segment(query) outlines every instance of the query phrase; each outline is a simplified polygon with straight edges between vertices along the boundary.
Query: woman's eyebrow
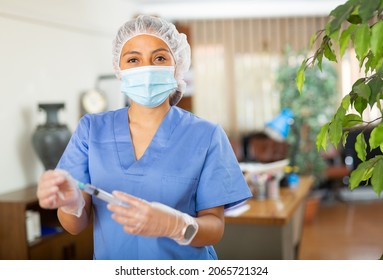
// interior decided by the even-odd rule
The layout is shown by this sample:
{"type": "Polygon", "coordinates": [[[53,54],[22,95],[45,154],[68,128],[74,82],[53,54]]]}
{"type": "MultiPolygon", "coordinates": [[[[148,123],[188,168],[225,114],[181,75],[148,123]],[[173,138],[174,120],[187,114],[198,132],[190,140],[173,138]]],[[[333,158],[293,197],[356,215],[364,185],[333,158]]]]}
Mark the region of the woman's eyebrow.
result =
{"type": "MultiPolygon", "coordinates": [[[[127,51],[121,55],[122,57],[129,54],[129,55],[133,54],[142,55],[142,53],[138,51],[127,51]]],[[[165,51],[169,53],[171,52],[168,49],[164,48],[159,48],[154,50],[153,49],[152,53],[156,53],[158,52],[165,51]]]]}
{"type": "Polygon", "coordinates": [[[127,51],[121,55],[123,56],[122,57],[128,54],[136,54],[141,55],[141,53],[137,51],[127,51]]]}
{"type": "Polygon", "coordinates": [[[151,52],[154,53],[162,51],[165,51],[169,53],[171,52],[167,49],[165,48],[159,48],[151,52]]]}

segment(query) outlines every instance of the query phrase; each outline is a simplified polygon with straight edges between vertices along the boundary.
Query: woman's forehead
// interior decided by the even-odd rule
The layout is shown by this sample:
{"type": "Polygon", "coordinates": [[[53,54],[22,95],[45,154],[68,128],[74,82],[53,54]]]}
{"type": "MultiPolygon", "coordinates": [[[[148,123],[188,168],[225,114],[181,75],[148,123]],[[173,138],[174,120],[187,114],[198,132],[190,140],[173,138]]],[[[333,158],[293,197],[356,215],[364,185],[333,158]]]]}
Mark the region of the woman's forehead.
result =
{"type": "Polygon", "coordinates": [[[170,49],[166,42],[164,41],[160,38],[154,35],[148,34],[141,34],[135,36],[131,38],[124,44],[123,49],[135,47],[133,48],[149,48],[153,47],[157,48],[159,47],[164,48],[170,51],[170,49]]]}

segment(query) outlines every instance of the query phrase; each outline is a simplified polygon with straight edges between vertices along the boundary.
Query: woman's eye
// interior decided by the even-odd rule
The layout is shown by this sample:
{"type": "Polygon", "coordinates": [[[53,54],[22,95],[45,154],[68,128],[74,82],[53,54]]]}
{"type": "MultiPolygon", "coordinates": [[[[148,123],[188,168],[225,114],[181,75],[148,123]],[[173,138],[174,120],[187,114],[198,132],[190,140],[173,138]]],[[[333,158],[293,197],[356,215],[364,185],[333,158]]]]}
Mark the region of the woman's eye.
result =
{"type": "Polygon", "coordinates": [[[162,61],[160,62],[166,61],[166,58],[162,56],[158,56],[158,58],[157,56],[155,60],[158,61],[162,61]]]}
{"type": "Polygon", "coordinates": [[[136,63],[138,60],[135,58],[131,58],[127,60],[127,63],[136,63]]]}

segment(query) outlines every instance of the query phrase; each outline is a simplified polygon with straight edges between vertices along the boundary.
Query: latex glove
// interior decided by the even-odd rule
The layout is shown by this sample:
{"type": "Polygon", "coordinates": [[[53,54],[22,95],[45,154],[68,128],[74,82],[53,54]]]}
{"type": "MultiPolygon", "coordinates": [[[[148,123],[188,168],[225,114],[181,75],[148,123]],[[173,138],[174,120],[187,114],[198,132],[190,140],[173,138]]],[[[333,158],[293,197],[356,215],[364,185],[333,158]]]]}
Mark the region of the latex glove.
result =
{"type": "Polygon", "coordinates": [[[80,190],[77,186],[76,181],[71,177],[69,173],[63,170],[55,169],[57,170],[51,170],[44,172],[40,179],[38,183],[37,196],[41,207],[47,209],[55,209],[60,208],[63,212],[79,217],[81,216],[85,203],[84,199],[80,190]]]}
{"type": "Polygon", "coordinates": [[[124,226],[124,230],[130,234],[134,234],[148,236],[168,237],[174,240],[181,245],[188,245],[192,239],[187,242],[184,239],[184,231],[187,225],[192,224],[198,229],[198,225],[195,219],[187,214],[160,203],[156,202],[149,202],[127,194],[125,193],[114,191],[113,195],[125,202],[130,206],[125,207],[112,204],[108,204],[108,209],[114,212],[112,216],[113,219],[124,226]]]}

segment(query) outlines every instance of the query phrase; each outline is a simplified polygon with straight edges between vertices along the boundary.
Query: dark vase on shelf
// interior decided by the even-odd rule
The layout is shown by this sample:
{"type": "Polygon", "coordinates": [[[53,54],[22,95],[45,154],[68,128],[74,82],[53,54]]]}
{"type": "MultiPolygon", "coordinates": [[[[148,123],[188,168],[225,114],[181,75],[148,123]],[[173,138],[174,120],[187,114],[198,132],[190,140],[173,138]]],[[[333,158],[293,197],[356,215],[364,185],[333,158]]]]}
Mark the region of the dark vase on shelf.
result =
{"type": "Polygon", "coordinates": [[[44,110],[46,113],[46,124],[38,125],[32,137],[33,146],[38,156],[42,162],[46,170],[55,168],[67,145],[71,137],[71,133],[66,125],[58,123],[58,111],[64,107],[64,103],[53,103],[49,104],[38,104],[39,111],[44,110]]]}

